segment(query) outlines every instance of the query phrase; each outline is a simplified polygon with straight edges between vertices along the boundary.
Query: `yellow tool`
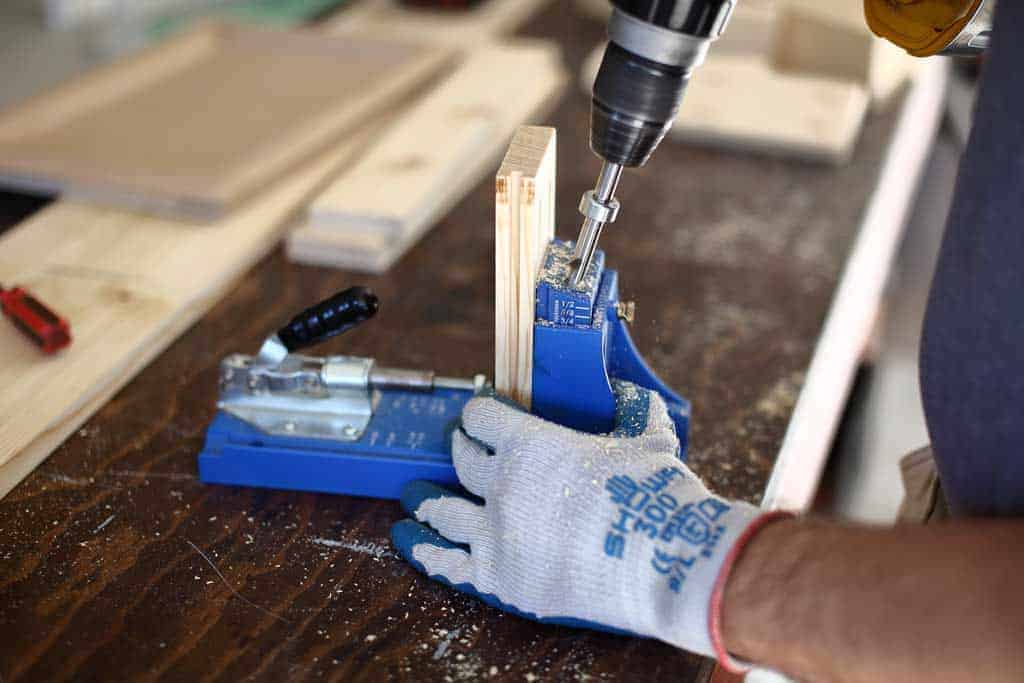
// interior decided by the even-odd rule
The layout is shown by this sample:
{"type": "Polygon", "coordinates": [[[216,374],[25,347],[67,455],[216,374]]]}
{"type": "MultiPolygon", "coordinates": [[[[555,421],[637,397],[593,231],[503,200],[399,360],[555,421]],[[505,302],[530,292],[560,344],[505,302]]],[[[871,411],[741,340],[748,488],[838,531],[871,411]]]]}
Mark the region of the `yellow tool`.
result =
{"type": "Polygon", "coordinates": [[[876,34],[907,50],[911,55],[921,57],[936,55],[969,55],[981,53],[989,44],[996,0],[864,0],[865,16],[869,27],[876,34]]]}

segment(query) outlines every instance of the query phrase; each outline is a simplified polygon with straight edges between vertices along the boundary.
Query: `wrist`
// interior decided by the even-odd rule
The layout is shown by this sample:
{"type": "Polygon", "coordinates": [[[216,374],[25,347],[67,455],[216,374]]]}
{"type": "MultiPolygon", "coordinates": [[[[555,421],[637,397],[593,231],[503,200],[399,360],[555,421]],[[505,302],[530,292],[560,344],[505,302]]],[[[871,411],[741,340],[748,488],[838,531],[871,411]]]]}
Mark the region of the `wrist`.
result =
{"type": "Polygon", "coordinates": [[[757,575],[757,567],[763,563],[758,559],[778,547],[776,541],[779,534],[785,534],[795,521],[793,514],[785,511],[775,511],[765,513],[754,519],[730,549],[720,570],[711,594],[709,613],[709,631],[717,659],[724,668],[733,673],[743,673],[750,669],[749,665],[737,660],[734,656],[756,659],[757,649],[748,646],[742,620],[733,619],[735,610],[728,610],[726,606],[734,607],[737,603],[742,604],[742,596],[746,595],[748,587],[757,575]]]}

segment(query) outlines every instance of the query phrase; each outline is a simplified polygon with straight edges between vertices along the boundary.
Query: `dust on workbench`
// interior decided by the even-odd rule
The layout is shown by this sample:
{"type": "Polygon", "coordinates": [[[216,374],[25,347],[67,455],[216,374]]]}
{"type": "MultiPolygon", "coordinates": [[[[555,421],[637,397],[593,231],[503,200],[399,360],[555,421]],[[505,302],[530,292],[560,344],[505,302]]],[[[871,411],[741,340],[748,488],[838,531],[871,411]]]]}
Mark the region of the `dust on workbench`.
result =
{"type": "MultiPolygon", "coordinates": [[[[396,502],[202,485],[194,478],[204,430],[215,413],[218,363],[228,353],[256,351],[266,334],[309,303],[353,284],[371,285],[383,301],[378,318],[317,350],[370,356],[389,366],[433,369],[452,377],[492,371],[494,330],[493,181],[487,178],[385,276],[373,277],[289,264],[278,250],[245,276],[234,291],[109,402],[0,504],[0,675],[4,680],[165,679],[503,680],[633,679],[692,682],[707,672],[705,661],[655,641],[542,625],[509,616],[424,578],[396,557],[388,539],[389,526],[404,515],[396,502]]],[[[756,502],[763,492],[895,118],[890,110],[870,117],[851,165],[837,169],[697,149],[666,140],[648,168],[625,175],[619,193],[622,213],[601,240],[621,278],[622,299],[638,303],[632,334],[644,356],[668,384],[694,402],[689,461],[715,491],[756,502]]],[[[570,89],[549,123],[559,128],[559,236],[571,240],[579,227],[575,204],[599,170],[588,148],[588,100],[570,89]]],[[[561,40],[573,69],[602,37],[605,28],[556,3],[531,23],[528,34],[561,40]]]]}

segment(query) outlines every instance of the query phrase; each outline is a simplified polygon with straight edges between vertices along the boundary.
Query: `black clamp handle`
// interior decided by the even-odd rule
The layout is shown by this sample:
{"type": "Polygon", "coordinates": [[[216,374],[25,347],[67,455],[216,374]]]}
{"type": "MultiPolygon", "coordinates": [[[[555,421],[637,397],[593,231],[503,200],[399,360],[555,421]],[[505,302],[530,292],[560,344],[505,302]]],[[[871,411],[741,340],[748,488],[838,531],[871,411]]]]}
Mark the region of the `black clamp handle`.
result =
{"type": "Polygon", "coordinates": [[[278,337],[290,353],[315,345],[349,330],[372,318],[379,310],[379,299],[369,288],[356,286],[345,290],[303,311],[277,332],[278,337]]]}

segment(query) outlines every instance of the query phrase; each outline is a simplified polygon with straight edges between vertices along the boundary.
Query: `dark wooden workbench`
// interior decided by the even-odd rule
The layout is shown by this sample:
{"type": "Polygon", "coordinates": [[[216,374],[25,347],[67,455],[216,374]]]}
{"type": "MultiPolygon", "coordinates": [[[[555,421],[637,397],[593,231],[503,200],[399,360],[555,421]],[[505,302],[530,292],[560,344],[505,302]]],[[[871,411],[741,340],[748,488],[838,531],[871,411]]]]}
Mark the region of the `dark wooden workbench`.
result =
{"type": "MultiPolygon", "coordinates": [[[[255,350],[268,331],[309,302],[353,283],[371,284],[384,300],[380,318],[323,350],[373,356],[390,366],[429,367],[453,376],[491,371],[493,360],[493,184],[487,179],[385,277],[371,277],[289,264],[278,250],[249,273],[225,300],[133,381],[0,503],[0,681],[25,680],[324,678],[343,680],[607,679],[688,681],[707,675],[705,662],[657,642],[538,625],[505,615],[420,577],[390,550],[388,528],[403,515],[396,503],[330,496],[205,486],[196,481],[196,456],[215,407],[218,361],[229,352],[255,350]]],[[[624,212],[601,242],[622,277],[624,296],[639,303],[634,338],[655,368],[695,403],[690,463],[720,493],[757,502],[764,489],[895,120],[895,110],[872,116],[852,164],[840,169],[712,152],[667,142],[647,170],[627,175],[620,192],[624,212]]],[[[550,122],[559,128],[560,234],[571,238],[577,229],[576,199],[593,181],[598,167],[587,146],[588,100],[573,86],[550,122]]],[[[574,71],[603,30],[558,4],[534,22],[527,33],[560,39],[574,71]]],[[[11,221],[32,205],[7,196],[0,212],[11,221]]]]}

